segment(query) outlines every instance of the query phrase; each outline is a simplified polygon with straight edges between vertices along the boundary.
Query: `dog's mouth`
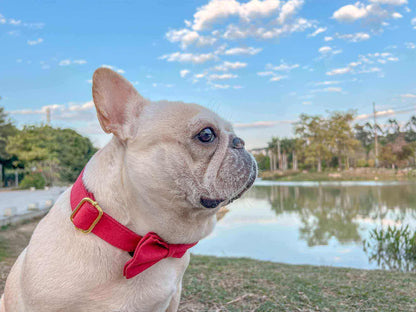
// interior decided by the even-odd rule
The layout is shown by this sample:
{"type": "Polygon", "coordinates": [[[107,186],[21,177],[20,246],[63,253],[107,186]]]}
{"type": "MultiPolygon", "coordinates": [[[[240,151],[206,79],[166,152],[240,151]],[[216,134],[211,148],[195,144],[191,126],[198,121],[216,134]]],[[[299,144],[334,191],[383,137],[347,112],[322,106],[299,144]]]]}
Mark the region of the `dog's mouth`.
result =
{"type": "Polygon", "coordinates": [[[253,168],[253,170],[245,186],[237,195],[230,199],[228,203],[227,204],[231,203],[237,199],[238,199],[248,190],[249,190],[254,183],[257,177],[257,169],[254,163],[253,168]]]}
{"type": "MultiPolygon", "coordinates": [[[[249,189],[251,188],[255,181],[257,176],[257,168],[255,164],[253,164],[253,170],[246,184],[242,190],[235,196],[228,200],[226,204],[229,204],[238,199],[249,189]]],[[[201,205],[205,207],[205,208],[212,209],[216,208],[223,202],[227,200],[225,199],[211,199],[207,197],[201,196],[200,201],[201,205]]]]}

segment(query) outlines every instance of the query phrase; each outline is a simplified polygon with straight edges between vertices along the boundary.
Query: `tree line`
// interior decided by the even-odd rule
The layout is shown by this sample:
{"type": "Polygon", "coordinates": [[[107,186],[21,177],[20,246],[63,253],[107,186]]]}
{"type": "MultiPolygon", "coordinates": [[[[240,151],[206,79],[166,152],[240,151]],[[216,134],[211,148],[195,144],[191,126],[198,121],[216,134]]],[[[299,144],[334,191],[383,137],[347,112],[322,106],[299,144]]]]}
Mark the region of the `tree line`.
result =
{"type": "Polygon", "coordinates": [[[39,188],[48,185],[53,185],[59,183],[72,183],[76,178],[90,158],[97,150],[93,145],[89,138],[83,136],[71,129],[67,129],[55,128],[48,125],[25,125],[22,129],[18,129],[8,117],[4,110],[4,108],[0,107],[0,152],[1,180],[0,186],[14,185],[14,180],[15,172],[22,180],[21,186],[26,187],[34,186],[39,188]]]}
{"type": "Polygon", "coordinates": [[[261,154],[256,155],[260,170],[315,170],[320,172],[324,169],[348,169],[352,167],[374,167],[399,168],[415,166],[416,158],[416,116],[412,116],[409,121],[401,125],[396,119],[389,119],[386,125],[373,124],[368,122],[362,123],[355,123],[355,111],[331,112],[325,117],[314,115],[301,114],[298,120],[294,125],[294,138],[286,138],[272,137],[268,143],[267,155],[261,154]],[[376,140],[378,144],[376,151],[376,140]]]}

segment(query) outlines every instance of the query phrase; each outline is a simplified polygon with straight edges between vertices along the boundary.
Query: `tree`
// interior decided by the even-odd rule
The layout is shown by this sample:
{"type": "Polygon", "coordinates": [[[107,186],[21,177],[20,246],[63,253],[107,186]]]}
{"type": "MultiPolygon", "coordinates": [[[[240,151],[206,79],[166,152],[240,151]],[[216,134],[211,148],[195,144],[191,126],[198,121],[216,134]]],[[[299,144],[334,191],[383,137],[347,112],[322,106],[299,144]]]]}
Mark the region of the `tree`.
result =
{"type": "Polygon", "coordinates": [[[278,138],[273,136],[270,142],[268,142],[268,148],[270,159],[270,170],[273,171],[277,169],[276,165],[277,161],[277,154],[278,138]]]}
{"type": "Polygon", "coordinates": [[[322,161],[329,160],[331,154],[329,149],[328,132],[328,124],[326,120],[319,116],[311,116],[304,114],[300,114],[300,121],[295,126],[295,133],[304,145],[303,154],[306,164],[316,165],[317,171],[322,172],[322,161]]]}
{"type": "Polygon", "coordinates": [[[345,168],[349,168],[349,156],[360,143],[355,139],[354,134],[352,130],[351,124],[354,119],[354,112],[333,112],[330,116],[328,120],[328,130],[327,136],[331,149],[338,159],[338,167],[342,169],[342,163],[344,159],[345,168]]]}
{"type": "Polygon", "coordinates": [[[46,181],[49,185],[58,180],[69,182],[73,182],[76,178],[89,159],[96,151],[89,139],[80,135],[76,131],[69,129],[51,128],[53,127],[42,125],[44,126],[26,126],[14,136],[10,138],[6,149],[8,153],[16,155],[18,159],[16,163],[24,166],[27,171],[36,170],[42,173],[46,181]]]}
{"type": "MultiPolygon", "coordinates": [[[[7,115],[4,111],[4,107],[0,107],[0,162],[2,182],[4,182],[5,175],[4,170],[6,166],[11,166],[11,161],[12,155],[6,152],[6,147],[8,138],[16,134],[17,130],[10,120],[9,120],[7,115]]],[[[0,187],[1,185],[4,183],[0,183],[0,187]]]]}
{"type": "Polygon", "coordinates": [[[381,155],[380,159],[385,166],[391,166],[393,168],[406,165],[408,160],[414,153],[414,144],[406,142],[404,133],[400,133],[394,141],[389,143],[382,147],[381,151],[381,155]]]}
{"type": "Polygon", "coordinates": [[[366,156],[366,161],[368,161],[370,152],[373,148],[374,142],[374,135],[373,128],[371,124],[367,122],[363,125],[356,124],[354,127],[355,133],[355,137],[361,144],[365,152],[366,156]]]}

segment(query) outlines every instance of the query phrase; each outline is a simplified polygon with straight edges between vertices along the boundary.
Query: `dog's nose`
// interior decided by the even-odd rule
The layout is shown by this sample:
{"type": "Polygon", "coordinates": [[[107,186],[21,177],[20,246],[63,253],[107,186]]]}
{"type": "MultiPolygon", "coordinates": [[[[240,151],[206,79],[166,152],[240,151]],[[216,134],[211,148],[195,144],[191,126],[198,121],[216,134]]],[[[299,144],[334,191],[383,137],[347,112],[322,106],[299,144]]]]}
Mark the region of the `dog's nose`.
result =
{"type": "Polygon", "coordinates": [[[244,140],[242,140],[242,139],[238,137],[234,137],[232,141],[232,148],[239,149],[240,149],[244,148],[245,144],[244,140]]]}

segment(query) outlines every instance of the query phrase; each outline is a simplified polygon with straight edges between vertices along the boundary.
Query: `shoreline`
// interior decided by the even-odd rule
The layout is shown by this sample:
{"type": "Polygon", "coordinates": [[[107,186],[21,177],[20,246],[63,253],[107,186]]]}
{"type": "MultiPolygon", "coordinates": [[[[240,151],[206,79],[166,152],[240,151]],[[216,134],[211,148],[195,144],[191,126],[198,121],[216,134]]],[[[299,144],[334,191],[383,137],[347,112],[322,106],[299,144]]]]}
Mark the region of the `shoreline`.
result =
{"type": "Polygon", "coordinates": [[[391,182],[398,181],[396,182],[416,181],[416,170],[412,169],[401,170],[397,169],[375,168],[357,168],[341,171],[324,171],[320,172],[308,171],[296,171],[290,170],[284,171],[264,171],[260,172],[259,177],[264,181],[302,182],[359,182],[357,181],[366,182],[391,182]]]}

